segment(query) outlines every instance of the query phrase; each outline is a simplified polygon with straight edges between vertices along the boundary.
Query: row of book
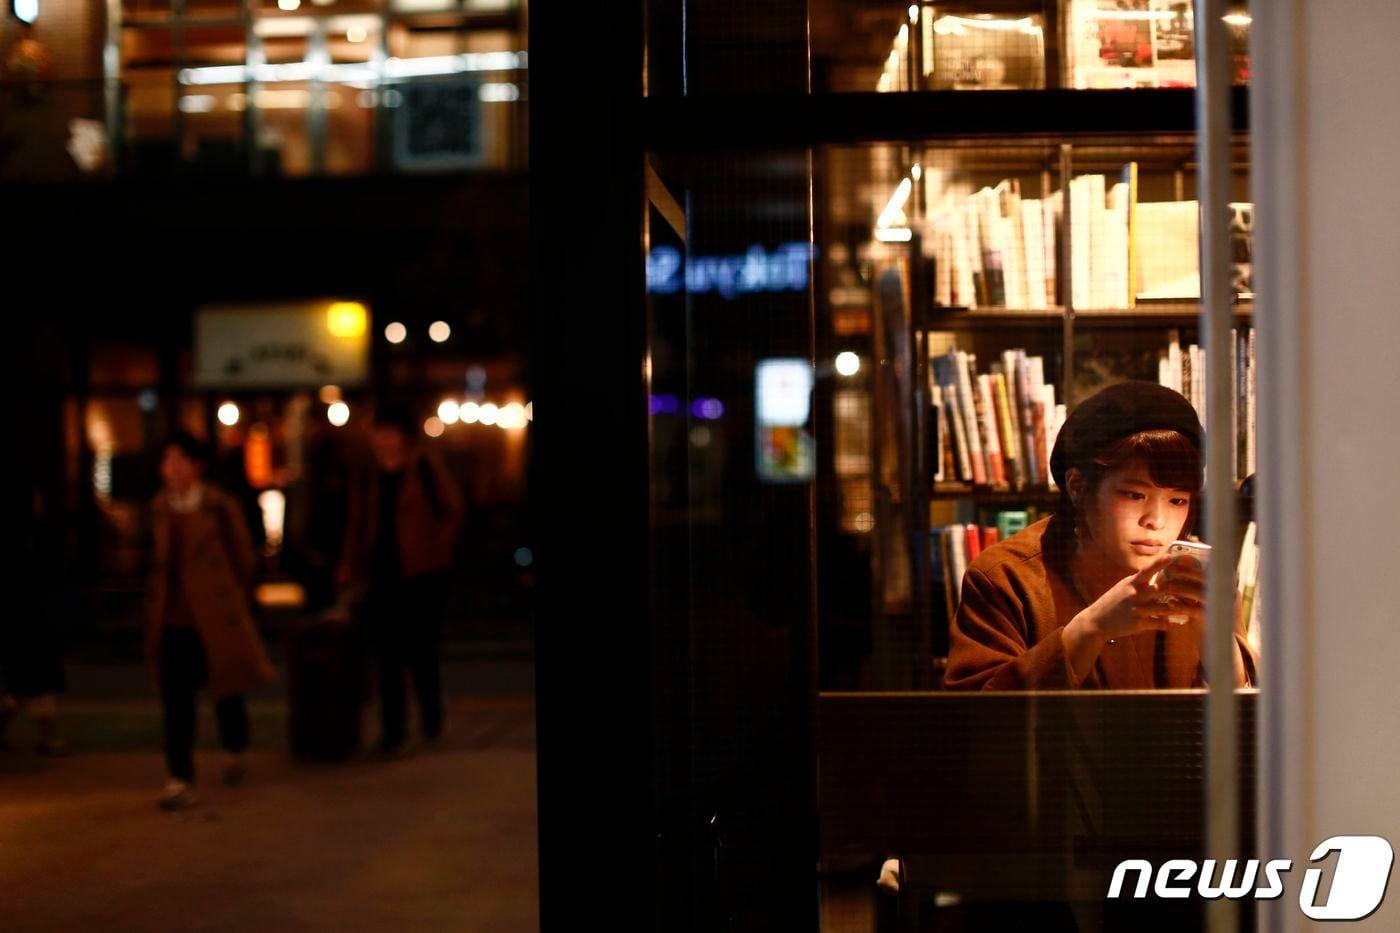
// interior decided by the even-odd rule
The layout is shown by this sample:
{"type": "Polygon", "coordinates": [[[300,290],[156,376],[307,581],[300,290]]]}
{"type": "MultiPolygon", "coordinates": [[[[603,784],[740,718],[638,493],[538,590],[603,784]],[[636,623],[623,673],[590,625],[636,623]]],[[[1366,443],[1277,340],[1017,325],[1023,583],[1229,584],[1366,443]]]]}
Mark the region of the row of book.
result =
{"type": "MultiPolygon", "coordinates": [[[[1038,310],[1059,306],[1064,276],[1058,245],[1065,234],[1064,194],[1058,190],[1043,198],[1022,198],[1018,179],[1007,179],[966,196],[946,181],[944,173],[925,171],[927,202],[931,206],[925,233],[934,262],[934,300],[939,306],[1038,310]]],[[[1069,181],[1069,292],[1076,309],[1128,309],[1141,300],[1198,300],[1200,296],[1199,206],[1196,201],[1138,202],[1138,165],[1130,161],[1114,179],[1102,174],[1079,175],[1069,181]]],[[[1232,286],[1237,297],[1252,298],[1252,204],[1231,202],[1232,286]]]]}
{"type": "Polygon", "coordinates": [[[1016,490],[1054,485],[1047,463],[1059,429],[1066,416],[1065,406],[1056,402],[1055,386],[1046,380],[1043,356],[1029,356],[1024,349],[1007,350],[983,373],[979,373],[976,354],[953,349],[930,357],[931,424],[937,429],[930,432],[933,482],[958,482],[1016,490]]]}
{"type": "MultiPolygon", "coordinates": [[[[1004,307],[1020,309],[1045,309],[1058,305],[1058,243],[1063,214],[1063,197],[1059,191],[1044,199],[1021,197],[1019,179],[1007,179],[961,198],[956,192],[942,191],[927,200],[932,207],[926,235],[934,256],[934,299],[937,304],[953,307],[1004,307]]],[[[937,172],[926,172],[929,189],[939,183],[937,172]]]]}
{"type": "Polygon", "coordinates": [[[1039,516],[1034,510],[1006,510],[995,514],[995,524],[985,526],[972,523],[953,523],[936,526],[930,529],[931,543],[931,579],[934,586],[942,591],[948,620],[953,618],[960,598],[962,581],[967,568],[980,552],[1020,531],[1039,516]]]}
{"type": "MultiPolygon", "coordinates": [[[[1232,413],[1229,436],[1233,447],[1233,478],[1236,483],[1256,471],[1256,392],[1255,329],[1250,326],[1231,330],[1232,413]]],[[[1191,402],[1209,436],[1216,436],[1207,419],[1207,374],[1204,348],[1196,344],[1181,345],[1179,332],[1171,329],[1168,333],[1168,347],[1158,355],[1158,382],[1179,392],[1191,402]]]]}

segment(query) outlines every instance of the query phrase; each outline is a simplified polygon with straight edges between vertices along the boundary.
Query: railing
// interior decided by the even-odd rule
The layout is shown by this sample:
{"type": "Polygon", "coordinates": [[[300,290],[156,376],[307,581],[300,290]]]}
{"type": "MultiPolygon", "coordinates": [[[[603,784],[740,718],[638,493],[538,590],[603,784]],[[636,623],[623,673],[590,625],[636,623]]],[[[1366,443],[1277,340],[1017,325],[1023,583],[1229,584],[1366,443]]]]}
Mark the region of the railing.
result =
{"type": "Polygon", "coordinates": [[[525,170],[528,150],[528,88],[521,71],[507,78],[458,74],[402,75],[388,85],[366,86],[363,81],[244,81],[224,83],[64,81],[0,82],[0,184],[79,181],[134,176],[292,177],[525,170]]]}

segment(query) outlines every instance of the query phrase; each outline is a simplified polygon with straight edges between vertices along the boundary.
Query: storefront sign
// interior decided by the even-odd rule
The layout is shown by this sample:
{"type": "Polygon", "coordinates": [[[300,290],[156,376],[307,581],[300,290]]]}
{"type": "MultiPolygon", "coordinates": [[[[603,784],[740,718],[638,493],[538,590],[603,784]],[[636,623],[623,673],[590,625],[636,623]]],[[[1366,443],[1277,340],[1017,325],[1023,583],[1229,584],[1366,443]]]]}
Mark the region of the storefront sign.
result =
{"type": "Polygon", "coordinates": [[[315,388],[331,383],[344,387],[364,383],[368,373],[368,310],[357,302],[323,300],[270,305],[202,307],[197,313],[195,335],[196,383],[203,388],[315,388]]]}
{"type": "Polygon", "coordinates": [[[657,294],[672,294],[684,287],[689,294],[716,292],[726,299],[759,292],[804,292],[808,286],[812,247],[806,241],[781,244],[771,252],[760,245],[753,245],[743,255],[727,256],[691,257],[688,264],[679,249],[668,246],[657,246],[647,256],[647,285],[650,292],[657,294]]]}

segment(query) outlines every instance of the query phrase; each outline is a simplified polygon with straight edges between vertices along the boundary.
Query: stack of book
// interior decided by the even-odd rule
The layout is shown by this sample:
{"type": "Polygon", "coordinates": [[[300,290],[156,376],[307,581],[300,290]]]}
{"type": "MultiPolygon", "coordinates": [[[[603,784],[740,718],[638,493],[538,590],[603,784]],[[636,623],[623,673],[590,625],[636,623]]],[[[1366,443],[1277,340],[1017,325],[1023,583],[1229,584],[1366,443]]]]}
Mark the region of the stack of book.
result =
{"type": "MultiPolygon", "coordinates": [[[[1233,478],[1236,483],[1254,473],[1256,468],[1256,388],[1255,335],[1253,327],[1232,329],[1231,368],[1233,389],[1230,434],[1234,450],[1234,465],[1233,478]]],[[[1196,344],[1181,345],[1179,331],[1171,330],[1168,334],[1168,346],[1158,356],[1158,380],[1160,384],[1176,390],[1191,402],[1209,436],[1212,432],[1207,417],[1207,380],[1204,349],[1196,344]]]]}
{"type": "Polygon", "coordinates": [[[987,373],[978,373],[976,354],[955,350],[931,357],[931,423],[938,427],[929,437],[937,446],[931,451],[935,482],[962,482],[1008,490],[1053,486],[1047,463],[1059,429],[1065,418],[1065,406],[1056,402],[1055,388],[1045,378],[1043,357],[1028,356],[1024,348],[1004,351],[987,373]]]}

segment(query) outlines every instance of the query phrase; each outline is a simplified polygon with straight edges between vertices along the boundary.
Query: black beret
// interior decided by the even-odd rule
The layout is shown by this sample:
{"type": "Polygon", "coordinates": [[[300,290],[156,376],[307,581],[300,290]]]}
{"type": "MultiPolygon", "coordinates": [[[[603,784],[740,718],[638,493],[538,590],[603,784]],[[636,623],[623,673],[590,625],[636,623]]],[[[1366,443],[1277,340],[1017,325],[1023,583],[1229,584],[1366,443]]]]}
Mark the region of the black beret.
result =
{"type": "Polygon", "coordinates": [[[1128,381],[1108,386],[1079,404],[1066,419],[1059,432],[1050,459],[1051,474],[1062,489],[1066,488],[1065,473],[1070,467],[1079,465],[1103,451],[1117,441],[1142,431],[1157,430],[1174,430],[1184,435],[1200,450],[1204,433],[1194,408],[1180,393],[1158,384],[1144,381],[1128,381]]]}

